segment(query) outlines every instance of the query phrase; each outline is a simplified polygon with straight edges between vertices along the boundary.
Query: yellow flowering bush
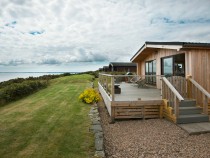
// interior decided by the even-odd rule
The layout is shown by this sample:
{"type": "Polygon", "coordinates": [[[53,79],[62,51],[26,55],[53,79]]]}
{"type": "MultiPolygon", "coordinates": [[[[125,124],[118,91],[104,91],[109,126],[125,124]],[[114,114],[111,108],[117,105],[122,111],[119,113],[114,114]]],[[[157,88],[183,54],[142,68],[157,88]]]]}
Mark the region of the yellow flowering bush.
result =
{"type": "Polygon", "coordinates": [[[84,90],[84,92],[80,94],[79,99],[88,104],[97,103],[99,100],[100,102],[100,96],[98,92],[92,88],[87,88],[89,89],[84,90]]]}

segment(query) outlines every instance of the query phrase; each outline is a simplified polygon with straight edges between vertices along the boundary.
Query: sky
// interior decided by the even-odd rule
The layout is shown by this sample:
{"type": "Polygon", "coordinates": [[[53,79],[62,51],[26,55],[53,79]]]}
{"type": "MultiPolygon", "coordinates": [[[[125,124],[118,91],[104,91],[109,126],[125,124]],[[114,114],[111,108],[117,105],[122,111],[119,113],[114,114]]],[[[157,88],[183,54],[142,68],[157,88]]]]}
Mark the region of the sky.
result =
{"type": "Polygon", "coordinates": [[[57,72],[80,72],[92,70],[96,70],[101,67],[108,65],[109,62],[129,62],[131,58],[146,41],[170,41],[193,42],[210,42],[210,0],[115,0],[0,0],[0,72],[57,72]]]}

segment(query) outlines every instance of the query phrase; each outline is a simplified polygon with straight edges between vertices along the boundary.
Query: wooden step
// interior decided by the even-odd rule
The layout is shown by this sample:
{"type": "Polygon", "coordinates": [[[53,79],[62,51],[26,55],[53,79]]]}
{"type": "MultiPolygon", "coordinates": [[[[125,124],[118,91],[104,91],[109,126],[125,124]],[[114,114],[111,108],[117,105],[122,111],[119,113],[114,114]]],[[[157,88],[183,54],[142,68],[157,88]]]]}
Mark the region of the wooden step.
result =
{"type": "Polygon", "coordinates": [[[195,107],[196,105],[196,101],[194,100],[185,100],[180,102],[180,107],[195,107]]]}
{"type": "Polygon", "coordinates": [[[192,123],[207,122],[209,122],[209,117],[208,115],[200,114],[191,114],[187,115],[180,115],[177,119],[177,124],[192,123]]]}
{"type": "Polygon", "coordinates": [[[180,115],[184,115],[197,114],[201,114],[202,112],[202,108],[200,107],[193,106],[191,107],[180,107],[179,110],[180,110],[179,113],[180,115]]]}

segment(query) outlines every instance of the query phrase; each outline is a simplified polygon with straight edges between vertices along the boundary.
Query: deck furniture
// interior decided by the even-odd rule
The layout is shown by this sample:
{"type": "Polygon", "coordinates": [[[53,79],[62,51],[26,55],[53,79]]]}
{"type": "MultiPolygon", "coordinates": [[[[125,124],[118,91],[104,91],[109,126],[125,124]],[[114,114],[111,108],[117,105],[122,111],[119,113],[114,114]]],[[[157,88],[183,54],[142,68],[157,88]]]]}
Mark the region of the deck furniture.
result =
{"type": "Polygon", "coordinates": [[[115,84],[114,87],[115,90],[115,94],[120,94],[121,92],[120,84],[115,84]]]}
{"type": "Polygon", "coordinates": [[[146,85],[146,79],[144,79],[138,76],[133,77],[130,81],[132,83],[137,84],[138,88],[143,87],[146,85]]]}
{"type": "Polygon", "coordinates": [[[141,79],[137,81],[138,87],[138,88],[143,87],[146,85],[146,79],[141,79]]]}
{"type": "Polygon", "coordinates": [[[130,80],[130,83],[137,84],[138,81],[142,79],[141,78],[140,76],[134,76],[136,77],[132,77],[130,80]]]}

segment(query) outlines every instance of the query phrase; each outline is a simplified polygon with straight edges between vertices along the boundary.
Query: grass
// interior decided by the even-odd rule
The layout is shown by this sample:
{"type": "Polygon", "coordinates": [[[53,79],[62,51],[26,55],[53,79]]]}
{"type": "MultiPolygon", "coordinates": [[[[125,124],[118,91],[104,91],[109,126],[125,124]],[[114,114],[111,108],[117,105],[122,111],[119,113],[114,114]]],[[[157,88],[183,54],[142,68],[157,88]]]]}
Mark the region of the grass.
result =
{"type": "Polygon", "coordinates": [[[52,80],[49,87],[23,99],[9,104],[0,108],[0,157],[11,158],[11,157],[22,158],[38,158],[43,157],[58,158],[62,157],[70,158],[83,158],[93,156],[94,144],[93,134],[89,133],[90,120],[88,114],[90,107],[78,100],[78,96],[85,88],[89,86],[92,76],[88,75],[75,75],[73,76],[63,77],[52,80]]]}

